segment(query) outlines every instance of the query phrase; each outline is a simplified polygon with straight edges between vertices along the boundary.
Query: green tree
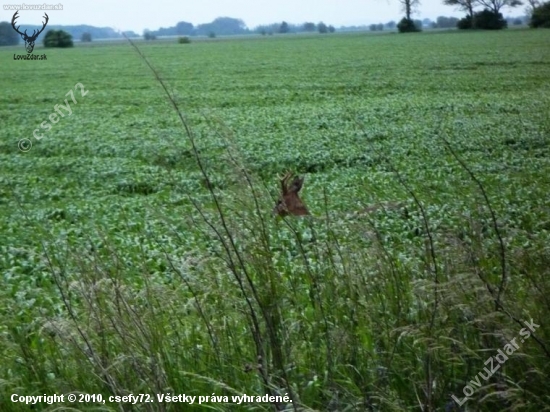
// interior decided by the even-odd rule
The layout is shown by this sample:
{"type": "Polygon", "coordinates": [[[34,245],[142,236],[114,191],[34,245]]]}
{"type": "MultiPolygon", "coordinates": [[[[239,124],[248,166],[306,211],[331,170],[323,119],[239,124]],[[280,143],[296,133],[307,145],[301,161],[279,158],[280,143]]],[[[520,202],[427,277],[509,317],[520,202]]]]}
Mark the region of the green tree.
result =
{"type": "Polygon", "coordinates": [[[232,35],[245,34],[249,32],[243,20],[229,17],[219,17],[212,21],[213,22],[198,25],[196,30],[198,34],[204,35],[213,32],[219,35],[232,35]]]}
{"type": "Polygon", "coordinates": [[[473,16],[470,16],[468,15],[458,21],[456,26],[457,26],[458,29],[463,30],[468,29],[472,29],[473,27],[473,16]]]}
{"type": "Polygon", "coordinates": [[[148,30],[145,30],[143,36],[146,41],[155,40],[156,40],[156,35],[152,32],[148,30]]]}
{"type": "Polygon", "coordinates": [[[177,36],[178,35],[192,35],[194,27],[192,23],[182,21],[177,23],[175,27],[177,36]]]}
{"type": "Polygon", "coordinates": [[[8,46],[15,45],[19,44],[20,40],[20,35],[14,31],[10,23],[6,22],[0,22],[0,46],[8,46]]]}
{"type": "MultiPolygon", "coordinates": [[[[444,0],[443,3],[444,5],[453,6],[457,6],[459,10],[464,11],[468,14],[466,15],[472,17],[473,19],[474,8],[477,0],[444,0]]],[[[438,22],[438,26],[439,28],[439,24],[438,22]]]]}
{"type": "Polygon", "coordinates": [[[436,20],[437,27],[440,28],[453,28],[457,26],[458,20],[457,18],[453,17],[438,16],[436,20]]]}
{"type": "Polygon", "coordinates": [[[62,30],[49,30],[46,34],[43,41],[45,47],[48,48],[55,48],[53,47],[62,48],[74,47],[72,35],[62,30]]]}
{"type": "Polygon", "coordinates": [[[406,20],[410,20],[412,22],[411,16],[416,10],[420,5],[420,0],[398,0],[402,7],[402,9],[405,13],[405,16],[406,20]]]}
{"type": "Polygon", "coordinates": [[[527,4],[528,4],[525,11],[528,16],[532,16],[532,14],[535,8],[541,5],[541,4],[540,0],[527,0],[527,4]]]}
{"type": "Polygon", "coordinates": [[[308,32],[314,32],[316,28],[316,27],[315,23],[309,22],[307,22],[303,24],[303,31],[308,32]]]}
{"type": "Polygon", "coordinates": [[[281,26],[277,23],[273,23],[275,24],[257,26],[254,30],[254,31],[263,35],[267,34],[271,35],[274,32],[278,32],[280,27],[281,26]]]}
{"type": "Polygon", "coordinates": [[[86,32],[82,34],[81,38],[81,42],[91,42],[92,40],[92,35],[90,33],[86,32]]]}
{"type": "Polygon", "coordinates": [[[325,34],[323,33],[328,33],[328,27],[325,23],[321,22],[317,24],[317,26],[319,33],[325,34]]]}
{"type": "MultiPolygon", "coordinates": [[[[503,7],[510,7],[510,8],[519,6],[523,4],[521,0],[476,0],[480,5],[493,12],[497,17],[503,7]]],[[[474,20],[474,26],[477,27],[477,26],[474,20]]]]}
{"type": "Polygon", "coordinates": [[[279,29],[279,33],[288,33],[289,31],[289,26],[287,22],[285,21],[283,21],[280,26],[279,29]]]}
{"type": "Polygon", "coordinates": [[[507,27],[507,21],[503,17],[501,13],[495,13],[493,10],[485,9],[482,11],[474,13],[474,17],[473,19],[472,26],[478,29],[491,30],[498,30],[503,29],[507,27]]]}
{"type": "Polygon", "coordinates": [[[397,25],[398,30],[400,33],[413,32],[418,32],[422,30],[415,23],[412,19],[408,19],[404,17],[397,25]]]}
{"type": "Polygon", "coordinates": [[[534,8],[531,17],[530,23],[530,27],[535,28],[550,28],[550,2],[546,2],[534,8]]]}

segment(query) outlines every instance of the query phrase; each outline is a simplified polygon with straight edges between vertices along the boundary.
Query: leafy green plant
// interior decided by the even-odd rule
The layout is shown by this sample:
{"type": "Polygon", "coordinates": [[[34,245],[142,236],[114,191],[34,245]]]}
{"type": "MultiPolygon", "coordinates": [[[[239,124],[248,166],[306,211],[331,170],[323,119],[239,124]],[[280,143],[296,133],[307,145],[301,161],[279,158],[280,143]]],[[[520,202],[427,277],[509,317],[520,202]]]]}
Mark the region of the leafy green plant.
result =
{"type": "Polygon", "coordinates": [[[397,25],[398,31],[401,33],[413,32],[417,32],[421,31],[421,28],[417,26],[413,20],[411,19],[403,18],[397,25]]]}
{"type": "MultiPolygon", "coordinates": [[[[550,75],[547,54],[548,33],[543,30],[510,30],[496,34],[479,31],[396,36],[343,35],[297,39],[276,36],[268,41],[194,41],[192,55],[178,53],[178,42],[138,43],[140,53],[120,53],[121,45],[101,44],[55,55],[56,77],[48,69],[13,75],[11,67],[0,65],[0,118],[6,137],[0,138],[0,351],[0,411],[23,411],[26,405],[9,401],[12,394],[70,393],[101,394],[104,398],[135,393],[229,396],[229,403],[190,404],[137,402],[135,410],[219,410],[253,408],[257,410],[452,410],[464,387],[479,378],[473,395],[462,408],[481,410],[547,410],[548,338],[550,209],[547,197],[550,96],[542,92],[550,75]],[[68,75],[88,79],[90,94],[68,122],[61,122],[25,153],[18,150],[17,138],[28,137],[63,99],[68,75]],[[271,214],[281,187],[276,176],[290,168],[305,179],[300,196],[310,211],[310,217],[274,219],[271,214]],[[531,320],[540,326],[493,376],[483,379],[477,373],[531,320]],[[294,402],[232,404],[231,395],[288,395],[294,402]],[[147,61],[156,72],[147,74],[147,61]]],[[[81,410],[120,410],[120,403],[63,404],[81,410]]],[[[0,50],[0,58],[9,58],[12,52],[0,50]]]]}
{"type": "Polygon", "coordinates": [[[474,28],[473,23],[474,20],[473,20],[472,16],[468,15],[458,21],[457,24],[457,28],[462,30],[474,28]]]}
{"type": "Polygon", "coordinates": [[[497,13],[488,9],[483,9],[485,10],[474,13],[473,20],[473,27],[477,29],[494,30],[498,30],[502,29],[507,28],[507,22],[504,18],[501,13],[497,13]]]}
{"type": "Polygon", "coordinates": [[[531,17],[530,23],[530,27],[535,28],[550,28],[550,2],[546,2],[541,4],[534,8],[531,17]]]}
{"type": "Polygon", "coordinates": [[[44,37],[44,46],[48,48],[64,48],[73,47],[74,45],[72,38],[70,34],[62,30],[49,30],[44,37]]]}

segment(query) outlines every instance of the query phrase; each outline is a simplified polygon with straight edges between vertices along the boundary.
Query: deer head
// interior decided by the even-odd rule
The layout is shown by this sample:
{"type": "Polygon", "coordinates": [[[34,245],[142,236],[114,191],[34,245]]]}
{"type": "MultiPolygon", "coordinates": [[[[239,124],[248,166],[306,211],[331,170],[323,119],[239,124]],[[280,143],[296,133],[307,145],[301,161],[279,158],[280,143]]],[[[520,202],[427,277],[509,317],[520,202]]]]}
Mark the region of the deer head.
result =
{"type": "Polygon", "coordinates": [[[16,27],[16,20],[19,16],[18,15],[18,11],[16,11],[12,18],[12,22],[11,23],[15,31],[20,34],[22,38],[25,42],[25,47],[28,54],[32,53],[34,48],[36,39],[46,26],[49,20],[48,16],[45,12],[45,21],[43,24],[43,28],[37,31],[33,29],[33,33],[30,37],[27,33],[27,29],[23,34],[19,29],[20,26],[16,27]]]}
{"type": "Polygon", "coordinates": [[[288,171],[284,176],[280,177],[281,189],[281,195],[273,210],[273,214],[283,217],[289,215],[302,216],[310,214],[307,208],[303,203],[298,194],[302,187],[304,179],[297,176],[292,179],[293,173],[288,171]]]}

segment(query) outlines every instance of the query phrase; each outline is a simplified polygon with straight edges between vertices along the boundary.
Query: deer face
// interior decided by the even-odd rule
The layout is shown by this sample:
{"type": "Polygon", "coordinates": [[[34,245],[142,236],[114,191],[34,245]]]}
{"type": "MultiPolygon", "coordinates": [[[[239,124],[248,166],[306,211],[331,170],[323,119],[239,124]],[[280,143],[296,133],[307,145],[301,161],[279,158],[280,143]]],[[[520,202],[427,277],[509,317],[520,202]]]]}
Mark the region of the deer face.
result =
{"type": "Polygon", "coordinates": [[[302,216],[310,214],[307,208],[303,203],[298,194],[302,187],[304,179],[296,176],[289,185],[289,183],[293,176],[292,172],[288,172],[280,179],[281,185],[281,194],[279,199],[273,210],[273,214],[283,217],[289,215],[302,216]]]}
{"type": "Polygon", "coordinates": [[[30,37],[23,37],[22,35],[24,42],[25,40],[25,47],[28,54],[32,53],[35,45],[35,39],[34,37],[28,38],[30,37]]]}
{"type": "Polygon", "coordinates": [[[18,31],[20,26],[15,27],[16,21],[18,17],[18,11],[12,16],[12,26],[16,32],[20,34],[21,38],[25,41],[25,47],[28,54],[32,53],[34,49],[36,39],[39,36],[46,26],[49,20],[48,16],[45,12],[45,21],[41,30],[33,30],[33,35],[29,36],[26,29],[25,32],[18,31]]]}

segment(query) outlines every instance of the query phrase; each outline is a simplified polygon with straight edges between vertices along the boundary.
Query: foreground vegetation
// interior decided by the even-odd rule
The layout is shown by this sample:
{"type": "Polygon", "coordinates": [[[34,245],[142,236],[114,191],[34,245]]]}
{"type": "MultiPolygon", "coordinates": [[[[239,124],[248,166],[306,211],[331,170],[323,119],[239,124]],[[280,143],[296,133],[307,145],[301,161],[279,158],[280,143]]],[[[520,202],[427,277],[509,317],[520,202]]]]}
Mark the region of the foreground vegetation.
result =
{"type": "MultiPolygon", "coordinates": [[[[179,44],[139,44],[184,115],[189,134],[153,73],[129,44],[48,50],[46,61],[10,61],[19,48],[1,49],[0,144],[0,349],[0,411],[28,411],[28,406],[10,402],[11,395],[86,393],[107,396],[145,393],[200,396],[287,395],[294,401],[275,405],[278,410],[319,410],[426,411],[453,410],[453,396],[462,402],[468,384],[474,391],[463,411],[549,410],[550,326],[545,322],[550,312],[549,193],[550,84],[549,31],[515,31],[496,33],[447,33],[408,35],[354,35],[278,37],[179,44]],[[290,168],[306,176],[302,197],[314,216],[303,219],[274,220],[270,214],[277,196],[277,175],[290,168]],[[514,338],[519,347],[494,374],[473,384],[487,361],[514,338]],[[54,106],[70,103],[72,114],[53,120],[54,106]],[[520,334],[526,321],[539,325],[528,338],[520,334]],[[19,139],[29,139],[33,146],[25,153],[18,148],[19,139]]],[[[72,404],[77,410],[194,410],[205,406],[167,403],[97,404],[72,404]]],[[[212,410],[274,410],[268,402],[240,405],[209,402],[212,410]]],[[[55,410],[68,404],[39,405],[39,410],[55,410]]]]}

